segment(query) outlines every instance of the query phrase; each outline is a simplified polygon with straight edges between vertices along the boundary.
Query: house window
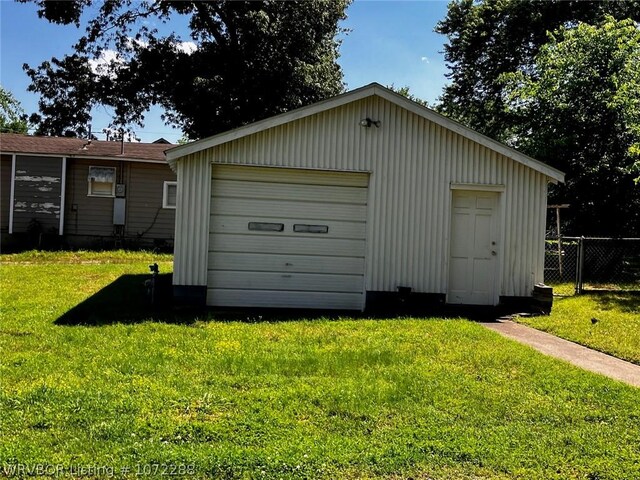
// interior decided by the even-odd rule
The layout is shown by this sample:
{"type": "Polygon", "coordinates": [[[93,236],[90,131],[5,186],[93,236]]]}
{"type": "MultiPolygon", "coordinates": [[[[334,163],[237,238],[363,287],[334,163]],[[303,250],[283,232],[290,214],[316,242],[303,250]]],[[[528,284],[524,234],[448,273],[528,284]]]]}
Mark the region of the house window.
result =
{"type": "Polygon", "coordinates": [[[88,196],[111,197],[115,196],[116,171],[115,167],[101,167],[89,166],[88,185],[88,196]]]}
{"type": "Polygon", "coordinates": [[[173,181],[165,181],[163,191],[163,208],[174,209],[176,208],[177,186],[177,182],[173,181]]]}

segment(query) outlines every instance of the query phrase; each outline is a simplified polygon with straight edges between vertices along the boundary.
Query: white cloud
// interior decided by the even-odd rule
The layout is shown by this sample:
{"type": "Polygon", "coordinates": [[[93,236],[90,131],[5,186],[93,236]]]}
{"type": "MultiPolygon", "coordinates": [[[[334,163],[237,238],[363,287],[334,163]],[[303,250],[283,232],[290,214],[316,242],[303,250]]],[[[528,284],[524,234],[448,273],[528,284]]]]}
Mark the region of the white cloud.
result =
{"type": "Polygon", "coordinates": [[[115,64],[122,64],[123,61],[119,53],[113,50],[103,50],[97,59],[91,59],[88,61],[90,69],[96,75],[114,77],[114,73],[110,71],[110,67],[115,64]]]}
{"type": "Polygon", "coordinates": [[[185,42],[179,42],[175,44],[175,48],[179,51],[188,54],[186,55],[190,55],[193,53],[198,49],[197,45],[193,42],[187,41],[183,41],[185,42]]]}
{"type": "MultiPolygon", "coordinates": [[[[95,75],[102,76],[108,76],[111,78],[115,78],[115,74],[112,70],[112,67],[124,64],[124,60],[121,54],[114,50],[107,49],[102,51],[99,57],[88,61],[90,69],[95,75]]],[[[190,55],[195,52],[198,48],[194,42],[188,41],[184,41],[182,42],[177,42],[173,45],[177,51],[190,55]]],[[[146,48],[148,43],[130,38],[130,47],[136,46],[142,48],[146,48]]]]}
{"type": "Polygon", "coordinates": [[[145,48],[148,46],[148,42],[130,37],[128,37],[126,46],[131,49],[134,49],[134,47],[138,47],[145,48]]]}
{"type": "Polygon", "coordinates": [[[430,62],[429,58],[425,56],[422,56],[421,59],[421,61],[426,63],[429,64],[430,62]]]}

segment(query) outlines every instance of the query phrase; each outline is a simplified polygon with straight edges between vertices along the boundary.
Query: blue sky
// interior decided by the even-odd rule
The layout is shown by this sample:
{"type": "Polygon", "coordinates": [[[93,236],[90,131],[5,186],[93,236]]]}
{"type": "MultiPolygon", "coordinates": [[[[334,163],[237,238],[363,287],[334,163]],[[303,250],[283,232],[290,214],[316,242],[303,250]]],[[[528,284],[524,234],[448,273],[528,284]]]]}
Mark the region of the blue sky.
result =
{"type": "MultiPolygon", "coordinates": [[[[348,90],[376,81],[384,85],[409,86],[414,95],[432,102],[439,96],[446,81],[446,70],[442,54],[445,38],[433,32],[434,25],[446,15],[447,1],[377,1],[357,0],[347,9],[348,19],[341,25],[351,30],[342,40],[340,63],[348,90]]],[[[60,57],[69,52],[71,46],[84,31],[73,26],[54,25],[37,17],[35,5],[15,3],[9,0],[0,0],[0,83],[18,99],[27,113],[37,112],[37,95],[26,92],[30,81],[22,69],[23,62],[34,66],[54,56],[60,57]]],[[[136,129],[136,133],[144,142],[163,137],[175,143],[181,136],[180,130],[165,125],[160,118],[161,109],[155,109],[147,115],[145,127],[136,129]]],[[[93,113],[93,129],[98,132],[110,122],[108,112],[99,109],[93,113]]],[[[188,41],[183,20],[168,25],[178,32],[185,32],[184,39],[188,41]]]]}

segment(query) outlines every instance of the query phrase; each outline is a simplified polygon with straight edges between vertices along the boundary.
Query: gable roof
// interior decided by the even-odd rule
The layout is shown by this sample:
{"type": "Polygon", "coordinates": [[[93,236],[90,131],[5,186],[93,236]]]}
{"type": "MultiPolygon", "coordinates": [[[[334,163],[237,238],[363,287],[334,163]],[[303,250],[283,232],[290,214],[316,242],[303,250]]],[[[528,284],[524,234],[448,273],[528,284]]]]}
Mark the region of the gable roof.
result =
{"type": "Polygon", "coordinates": [[[155,162],[166,163],[164,152],[167,148],[167,144],[158,144],[131,142],[124,142],[124,155],[122,151],[122,142],[93,140],[89,143],[87,139],[63,137],[33,136],[20,134],[2,133],[0,137],[0,150],[1,154],[45,155],[84,158],[155,162]]]}
{"type": "Polygon", "coordinates": [[[371,96],[378,96],[398,106],[505,156],[545,175],[556,181],[564,182],[564,173],[544,163],[526,155],[504,144],[492,139],[411,100],[377,83],[372,83],[365,86],[328,99],[225,132],[200,140],[171,148],[165,152],[167,160],[171,167],[175,170],[175,163],[179,158],[275,127],[344,105],[371,96]]]}

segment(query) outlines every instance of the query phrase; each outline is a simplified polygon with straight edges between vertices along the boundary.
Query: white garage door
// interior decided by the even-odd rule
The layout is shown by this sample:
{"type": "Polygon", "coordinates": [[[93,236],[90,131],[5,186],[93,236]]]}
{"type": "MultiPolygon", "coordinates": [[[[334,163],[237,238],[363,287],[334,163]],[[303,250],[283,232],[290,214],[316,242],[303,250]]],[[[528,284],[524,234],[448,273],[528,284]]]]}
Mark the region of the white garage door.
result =
{"type": "Polygon", "coordinates": [[[364,309],[364,281],[367,190],[368,174],[257,167],[215,165],[213,169],[207,303],[213,306],[226,306],[349,309],[364,309]]]}

